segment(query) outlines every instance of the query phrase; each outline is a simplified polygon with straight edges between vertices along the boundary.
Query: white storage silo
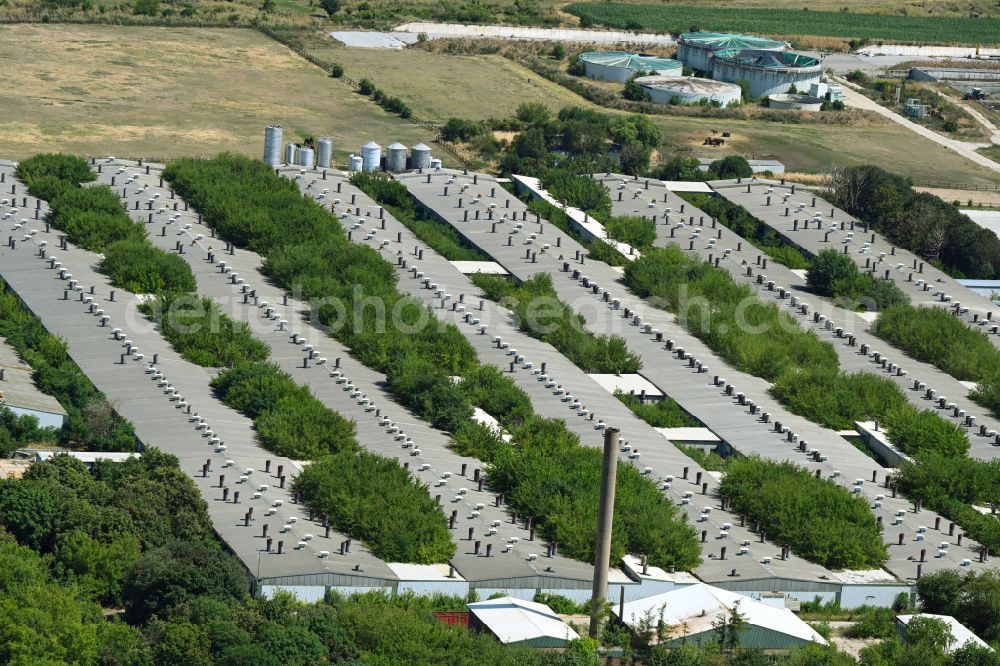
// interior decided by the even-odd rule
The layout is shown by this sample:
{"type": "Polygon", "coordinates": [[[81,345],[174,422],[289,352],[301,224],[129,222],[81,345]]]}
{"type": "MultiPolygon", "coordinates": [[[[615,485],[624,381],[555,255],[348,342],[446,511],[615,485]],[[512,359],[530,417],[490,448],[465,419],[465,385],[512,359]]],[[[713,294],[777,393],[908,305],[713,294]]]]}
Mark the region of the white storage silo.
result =
{"type": "Polygon", "coordinates": [[[401,172],[406,170],[407,156],[407,147],[399,142],[394,142],[388,146],[386,158],[386,171],[395,172],[401,172]]]}
{"type": "Polygon", "coordinates": [[[330,138],[321,138],[317,140],[316,149],[316,159],[318,168],[329,168],[332,160],[332,142],[330,138]]]}
{"type": "Polygon", "coordinates": [[[430,168],[434,169],[438,169],[442,168],[443,164],[442,160],[437,158],[432,158],[430,164],[430,168]]]}
{"type": "Polygon", "coordinates": [[[362,167],[364,171],[375,171],[380,168],[381,154],[381,146],[372,140],[362,147],[362,167]]]}
{"type": "Polygon", "coordinates": [[[362,157],[357,155],[351,154],[348,161],[348,168],[349,172],[357,172],[362,170],[363,165],[363,161],[362,157]]]}
{"type": "Polygon", "coordinates": [[[413,169],[429,168],[431,164],[431,148],[421,142],[412,147],[409,167],[413,169]]]}
{"type": "Polygon", "coordinates": [[[281,162],[281,147],[283,135],[283,131],[281,125],[270,125],[265,128],[264,149],[264,153],[263,158],[266,163],[272,166],[278,166],[281,162]]]}
{"type": "Polygon", "coordinates": [[[304,146],[299,149],[297,156],[297,162],[300,167],[313,168],[314,153],[313,149],[304,146]]]}
{"type": "Polygon", "coordinates": [[[296,158],[298,147],[296,144],[289,142],[291,143],[286,144],[284,154],[284,164],[288,165],[292,165],[296,164],[296,158]]]}

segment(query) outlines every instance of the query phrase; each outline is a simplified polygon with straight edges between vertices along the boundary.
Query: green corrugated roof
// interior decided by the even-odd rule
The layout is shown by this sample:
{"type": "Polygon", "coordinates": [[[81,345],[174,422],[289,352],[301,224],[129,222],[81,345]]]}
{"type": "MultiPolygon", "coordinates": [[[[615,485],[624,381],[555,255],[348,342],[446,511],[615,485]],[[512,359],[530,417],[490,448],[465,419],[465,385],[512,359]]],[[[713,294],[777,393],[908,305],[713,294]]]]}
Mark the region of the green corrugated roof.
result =
{"type": "Polygon", "coordinates": [[[751,49],[729,49],[713,53],[715,58],[732,62],[744,66],[750,66],[766,68],[803,68],[816,66],[820,63],[817,59],[802,53],[787,51],[771,51],[751,49]]]}
{"type": "Polygon", "coordinates": [[[674,59],[657,57],[644,56],[634,53],[614,51],[583,52],[579,57],[582,61],[607,66],[625,68],[636,71],[640,70],[645,71],[662,71],[682,68],[682,63],[674,59]]]}
{"type": "Polygon", "coordinates": [[[713,50],[728,49],[773,49],[785,47],[783,42],[757,36],[733,33],[701,32],[689,32],[681,35],[680,39],[687,42],[691,42],[713,50]]]}

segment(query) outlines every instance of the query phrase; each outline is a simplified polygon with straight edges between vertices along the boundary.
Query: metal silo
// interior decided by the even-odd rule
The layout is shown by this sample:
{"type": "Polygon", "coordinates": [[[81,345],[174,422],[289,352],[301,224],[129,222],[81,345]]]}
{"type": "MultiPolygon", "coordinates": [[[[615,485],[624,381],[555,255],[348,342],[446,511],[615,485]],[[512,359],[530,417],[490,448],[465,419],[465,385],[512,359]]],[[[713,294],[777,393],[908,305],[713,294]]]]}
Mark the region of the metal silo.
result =
{"type": "Polygon", "coordinates": [[[317,164],[317,168],[330,168],[332,157],[332,141],[328,138],[320,138],[317,142],[316,154],[317,164]]]}
{"type": "Polygon", "coordinates": [[[375,171],[380,168],[381,154],[381,146],[372,140],[362,147],[362,162],[364,171],[375,171]]]}
{"type": "Polygon", "coordinates": [[[304,167],[309,168],[313,168],[314,153],[313,149],[303,146],[298,150],[297,161],[298,165],[304,167]]]}
{"type": "Polygon", "coordinates": [[[264,149],[264,153],[263,158],[266,163],[272,166],[278,166],[281,162],[281,148],[283,131],[281,125],[270,125],[265,128],[264,149]]]}
{"type": "Polygon", "coordinates": [[[440,159],[435,158],[431,160],[430,167],[433,169],[438,169],[442,168],[443,164],[442,160],[440,159]]]}
{"type": "Polygon", "coordinates": [[[362,170],[363,165],[363,161],[362,157],[357,155],[351,154],[348,161],[348,170],[351,172],[357,172],[362,170]]]}
{"type": "Polygon", "coordinates": [[[401,172],[406,170],[407,156],[407,147],[399,142],[395,142],[387,147],[386,166],[386,171],[395,172],[401,172]]]}
{"type": "Polygon", "coordinates": [[[429,168],[431,164],[431,148],[421,142],[412,147],[409,168],[414,169],[429,168]]]}
{"type": "Polygon", "coordinates": [[[289,143],[285,145],[284,158],[284,164],[289,165],[294,165],[296,162],[296,157],[298,146],[293,143],[289,143]]]}

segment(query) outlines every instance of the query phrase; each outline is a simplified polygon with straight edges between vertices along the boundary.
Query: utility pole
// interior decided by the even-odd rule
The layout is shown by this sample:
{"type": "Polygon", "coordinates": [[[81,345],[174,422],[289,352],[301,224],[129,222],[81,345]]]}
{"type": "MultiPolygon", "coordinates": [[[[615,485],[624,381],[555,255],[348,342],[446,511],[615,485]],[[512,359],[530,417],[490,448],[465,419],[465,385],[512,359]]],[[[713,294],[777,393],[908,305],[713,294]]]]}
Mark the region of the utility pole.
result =
{"type": "Polygon", "coordinates": [[[619,439],[619,429],[608,427],[605,431],[601,489],[597,533],[589,631],[589,637],[597,639],[601,611],[607,590],[612,538],[614,505],[616,485],[616,473],[619,439]]]}

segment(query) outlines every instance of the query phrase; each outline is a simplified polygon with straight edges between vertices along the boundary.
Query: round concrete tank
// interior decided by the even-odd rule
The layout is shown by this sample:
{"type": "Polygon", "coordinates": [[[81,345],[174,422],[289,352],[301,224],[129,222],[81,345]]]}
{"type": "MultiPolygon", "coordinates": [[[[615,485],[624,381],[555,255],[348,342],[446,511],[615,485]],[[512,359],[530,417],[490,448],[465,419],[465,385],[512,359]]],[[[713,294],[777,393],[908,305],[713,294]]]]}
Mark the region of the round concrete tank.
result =
{"type": "Polygon", "coordinates": [[[362,170],[363,166],[363,161],[362,157],[357,155],[351,154],[348,161],[348,170],[351,172],[357,172],[362,170]]]}
{"type": "Polygon", "coordinates": [[[812,112],[820,111],[824,100],[821,98],[804,95],[786,94],[776,94],[768,96],[768,107],[775,109],[793,109],[812,112]]]}
{"type": "Polygon", "coordinates": [[[281,147],[283,135],[283,131],[281,125],[270,125],[265,128],[264,149],[264,153],[263,158],[266,163],[272,166],[278,166],[281,162],[281,147]]]}
{"type": "Polygon", "coordinates": [[[431,163],[431,149],[423,143],[418,143],[412,148],[409,166],[413,169],[429,168],[431,163]]]}
{"type": "Polygon", "coordinates": [[[787,48],[787,43],[751,35],[731,33],[701,32],[682,33],[677,39],[677,59],[691,69],[710,76],[712,72],[711,55],[721,50],[731,50],[754,49],[758,50],[781,51],[787,48]]]}
{"type": "Polygon", "coordinates": [[[388,146],[386,158],[386,171],[395,172],[401,172],[406,170],[407,156],[407,147],[399,142],[394,142],[388,146]]]}
{"type": "Polygon", "coordinates": [[[317,168],[329,168],[332,160],[332,142],[330,138],[321,138],[317,141],[316,150],[317,168]]]}
{"type": "Polygon", "coordinates": [[[437,158],[432,158],[430,164],[430,168],[435,169],[440,169],[443,164],[442,160],[437,158]]]}
{"type": "Polygon", "coordinates": [[[649,76],[635,78],[636,83],[649,95],[652,102],[660,104],[692,105],[706,102],[716,104],[722,108],[741,101],[742,91],[738,85],[706,79],[693,77],[674,78],[670,77],[649,76]]]}
{"type": "Polygon", "coordinates": [[[296,158],[298,147],[295,143],[289,143],[285,145],[284,158],[284,164],[288,165],[292,165],[296,164],[296,158]]]}
{"type": "Polygon", "coordinates": [[[716,51],[712,57],[712,79],[733,83],[748,81],[751,98],[760,98],[775,94],[787,93],[794,85],[796,89],[808,90],[812,84],[820,81],[822,70],[819,60],[806,54],[789,51],[782,52],[750,49],[716,51]]]}
{"type": "Polygon", "coordinates": [[[362,147],[363,171],[375,171],[380,168],[381,156],[381,146],[372,140],[362,147]]]}
{"type": "Polygon", "coordinates": [[[584,65],[585,74],[591,78],[599,80],[625,83],[638,72],[652,72],[661,76],[682,76],[682,65],[679,61],[667,58],[640,55],[635,53],[615,51],[595,51],[580,54],[579,59],[584,65]]]}

